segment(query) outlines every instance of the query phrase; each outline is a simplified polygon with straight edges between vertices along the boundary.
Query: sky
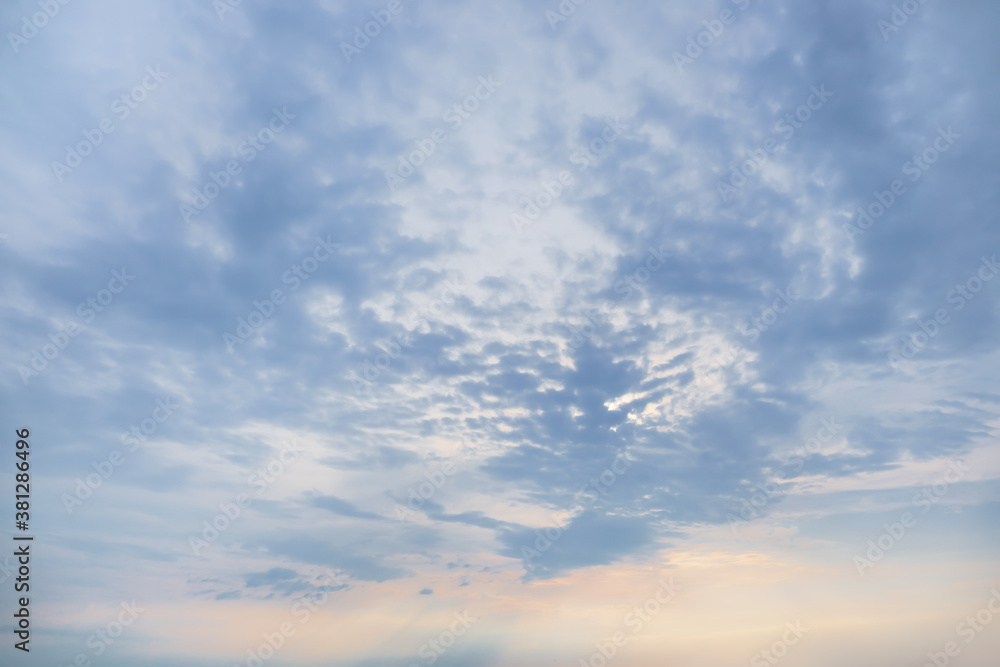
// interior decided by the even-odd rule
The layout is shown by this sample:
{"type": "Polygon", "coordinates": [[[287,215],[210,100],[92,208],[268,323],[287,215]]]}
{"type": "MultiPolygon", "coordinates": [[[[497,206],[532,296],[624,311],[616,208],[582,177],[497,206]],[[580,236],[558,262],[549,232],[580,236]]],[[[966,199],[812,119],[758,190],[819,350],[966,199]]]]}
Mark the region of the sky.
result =
{"type": "Polygon", "coordinates": [[[998,6],[985,0],[558,2],[179,0],[16,0],[0,7],[0,322],[0,421],[4,429],[4,539],[30,535],[30,652],[16,649],[16,541],[0,552],[5,665],[356,667],[728,666],[993,667],[1000,644],[1000,466],[997,326],[1000,322],[1000,148],[998,6]],[[15,524],[16,464],[31,462],[26,526],[15,524]]]}

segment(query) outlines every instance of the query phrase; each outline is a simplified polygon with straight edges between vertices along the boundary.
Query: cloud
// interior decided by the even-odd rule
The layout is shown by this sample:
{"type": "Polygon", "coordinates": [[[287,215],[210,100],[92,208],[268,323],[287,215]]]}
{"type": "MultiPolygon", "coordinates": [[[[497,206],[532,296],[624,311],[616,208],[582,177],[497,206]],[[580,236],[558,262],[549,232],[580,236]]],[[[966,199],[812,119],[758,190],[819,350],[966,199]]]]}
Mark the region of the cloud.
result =
{"type": "Polygon", "coordinates": [[[558,576],[572,569],[612,563],[628,555],[638,553],[642,548],[650,546],[652,539],[652,532],[646,521],[635,517],[621,517],[602,515],[595,512],[585,512],[576,517],[569,525],[528,530],[509,531],[501,536],[505,555],[523,559],[526,570],[525,580],[546,579],[558,576]]]}
{"type": "Polygon", "coordinates": [[[348,517],[357,518],[379,520],[384,518],[373,513],[360,510],[351,503],[332,496],[318,496],[310,499],[310,504],[316,507],[328,510],[336,514],[348,517]]]}
{"type": "MultiPolygon", "coordinates": [[[[242,3],[221,21],[207,2],[68,5],[0,67],[8,84],[0,189],[7,215],[0,234],[1,413],[45,443],[47,488],[57,500],[47,520],[66,560],[66,603],[78,611],[122,582],[106,556],[143,563],[134,585],[151,591],[181,576],[199,601],[293,597],[314,589],[320,568],[339,568],[380,593],[405,577],[432,582],[436,600],[486,580],[516,581],[515,599],[539,580],[576,576],[588,567],[645,567],[707,530],[727,531],[727,516],[832,414],[843,429],[788,477],[749,529],[853,546],[869,504],[889,518],[944,460],[969,459],[982,477],[957,486],[946,510],[954,523],[927,521],[927,535],[965,536],[984,554],[993,546],[968,537],[995,517],[996,337],[1000,282],[978,277],[982,262],[1000,251],[995,159],[998,151],[995,24],[1000,8],[985,2],[929,3],[886,39],[877,27],[893,4],[825,1],[753,3],[682,72],[673,63],[708,16],[702,3],[585,3],[553,30],[544,13],[559,3],[411,3],[348,63],[342,49],[374,9],[340,3],[242,3]],[[393,512],[447,463],[456,469],[402,526],[393,512]],[[106,117],[116,125],[61,182],[53,171],[106,117]],[[169,75],[123,118],[113,105],[140,86],[150,66],[169,75]],[[229,522],[204,559],[192,559],[187,545],[221,513],[229,522]],[[414,154],[421,163],[395,192],[384,177],[414,154]],[[180,213],[213,183],[219,192],[188,224],[180,213]],[[861,234],[847,231],[875,201],[885,210],[861,234]],[[305,443],[302,456],[280,466],[273,461],[292,438],[305,443]],[[108,301],[110,277],[124,268],[136,278],[108,301]],[[473,95],[476,106],[456,128],[446,114],[473,95]],[[150,421],[166,396],[181,406],[166,421],[150,421]],[[898,366],[889,358],[922,338],[919,354],[898,366]],[[502,83],[488,99],[474,98],[482,76],[502,83]],[[620,455],[631,464],[609,484],[599,482],[620,455]],[[419,145],[439,127],[448,135],[426,156],[419,145]],[[742,170],[746,182],[729,198],[718,192],[742,170]],[[832,91],[820,109],[807,109],[812,89],[832,91]],[[252,500],[235,519],[224,512],[242,493],[252,500]],[[280,133],[268,127],[276,108],[291,116],[280,133]],[[958,136],[948,150],[931,149],[942,131],[958,136]],[[539,215],[519,231],[511,221],[533,207],[539,215]],[[748,162],[774,136],[782,148],[748,162]],[[926,331],[941,308],[949,317],[932,336],[926,331]],[[610,122],[625,128],[613,141],[602,135],[610,122]],[[798,295],[779,313],[779,293],[798,295]],[[247,330],[230,351],[225,335],[247,330]],[[974,298],[954,296],[980,283],[974,298]],[[63,496],[82,502],[69,514],[63,496]]],[[[10,3],[0,16],[15,31],[24,12],[10,3]]]]}

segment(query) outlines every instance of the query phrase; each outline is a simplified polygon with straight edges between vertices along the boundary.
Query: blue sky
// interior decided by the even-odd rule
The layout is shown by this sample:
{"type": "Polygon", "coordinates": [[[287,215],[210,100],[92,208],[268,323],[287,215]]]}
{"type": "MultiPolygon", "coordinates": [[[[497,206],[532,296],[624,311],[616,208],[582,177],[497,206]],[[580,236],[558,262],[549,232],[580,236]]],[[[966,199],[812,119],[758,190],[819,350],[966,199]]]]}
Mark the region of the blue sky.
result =
{"type": "Polygon", "coordinates": [[[34,628],[31,656],[3,647],[10,664],[70,664],[78,654],[105,665],[240,664],[286,621],[295,627],[266,665],[579,665],[622,630],[629,637],[607,661],[630,666],[746,664],[784,640],[784,665],[917,665],[956,639],[964,666],[991,665],[1000,637],[988,622],[967,641],[956,626],[987,603],[997,582],[999,279],[996,5],[984,1],[624,3],[215,2],[10,2],[1,9],[2,272],[0,410],[8,430],[31,429],[34,628]],[[682,588],[637,631],[624,618],[670,578],[682,588]],[[87,643],[132,601],[144,610],[113,645],[87,643]],[[785,624],[800,621],[810,630],[791,645],[785,624]],[[455,642],[439,652],[426,644],[450,631],[455,642]]]}

